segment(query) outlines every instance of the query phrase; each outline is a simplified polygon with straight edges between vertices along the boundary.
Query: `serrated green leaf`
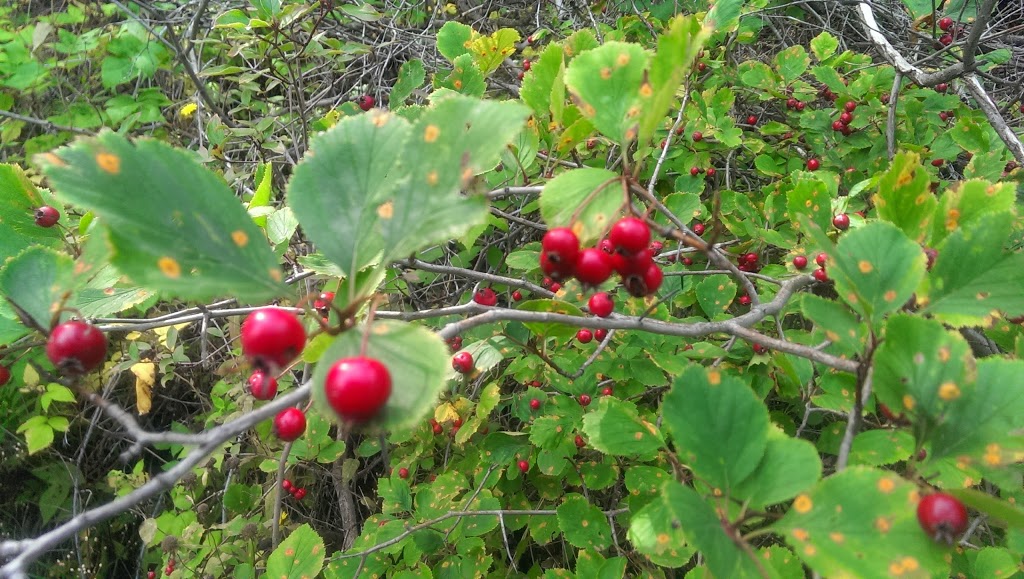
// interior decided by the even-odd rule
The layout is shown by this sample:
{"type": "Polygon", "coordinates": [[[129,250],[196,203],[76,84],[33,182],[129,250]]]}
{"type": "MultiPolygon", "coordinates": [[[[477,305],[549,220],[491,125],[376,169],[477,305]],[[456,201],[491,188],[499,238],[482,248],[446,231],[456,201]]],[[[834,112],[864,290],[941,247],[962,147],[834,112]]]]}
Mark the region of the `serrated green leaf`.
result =
{"type": "Polygon", "coordinates": [[[930,177],[921,165],[919,156],[914,153],[898,153],[892,162],[891,166],[879,182],[878,192],[873,198],[880,218],[896,225],[911,239],[921,244],[927,244],[938,202],[930,190],[930,177]]]}
{"type": "Polygon", "coordinates": [[[435,75],[433,83],[435,88],[445,88],[470,97],[482,97],[487,89],[484,73],[478,67],[471,54],[465,54],[455,58],[452,70],[439,72],[435,75]]]}
{"type": "Polygon", "coordinates": [[[838,39],[826,30],[811,40],[810,45],[812,51],[816,59],[820,62],[832,56],[838,47],[838,39]]]}
{"type": "Polygon", "coordinates": [[[685,514],[683,510],[687,505],[678,504],[674,492],[671,496],[665,489],[679,487],[678,483],[670,481],[658,485],[654,500],[632,516],[627,536],[630,542],[640,552],[657,565],[672,568],[682,567],[690,559],[697,549],[688,543],[681,522],[685,514]]]}
{"type": "Polygon", "coordinates": [[[817,483],[822,473],[821,460],[815,447],[808,441],[791,438],[773,427],[769,432],[764,454],[754,472],[742,482],[734,488],[731,494],[732,498],[744,501],[755,509],[788,500],[817,483]]]}
{"type": "Polygon", "coordinates": [[[18,306],[33,319],[38,326],[45,329],[50,327],[50,322],[59,304],[62,303],[65,291],[71,284],[73,265],[72,259],[65,254],[43,247],[33,247],[8,260],[0,271],[0,294],[18,306]]]}
{"type": "Polygon", "coordinates": [[[303,579],[317,576],[322,569],[325,556],[325,549],[323,539],[307,524],[303,524],[292,532],[268,557],[266,573],[268,577],[292,579],[303,579]]]}
{"type": "Polygon", "coordinates": [[[641,92],[647,93],[652,89],[644,83],[645,72],[648,66],[649,54],[639,45],[615,41],[610,41],[599,47],[581,54],[571,61],[565,75],[566,83],[573,99],[583,115],[591,121],[599,131],[622,145],[634,140],[638,134],[642,105],[649,97],[641,99],[641,92]]]}
{"type": "Polygon", "coordinates": [[[659,35],[657,52],[651,60],[646,89],[641,88],[639,98],[642,108],[638,137],[639,142],[644,143],[648,142],[653,138],[655,131],[664,120],[665,114],[671,106],[676,93],[683,81],[690,72],[703,43],[709,34],[700,24],[696,17],[679,15],[672,19],[666,30],[659,35]]]}
{"type": "Polygon", "coordinates": [[[697,284],[696,289],[697,298],[702,310],[710,317],[720,314],[731,304],[737,293],[736,283],[729,276],[722,274],[716,274],[708,277],[697,284]]]}
{"type": "Polygon", "coordinates": [[[610,396],[604,396],[599,399],[597,410],[586,413],[583,419],[583,430],[586,434],[590,445],[604,453],[619,456],[638,456],[644,458],[653,458],[660,449],[664,448],[665,442],[661,433],[657,427],[639,416],[636,406],[630,402],[621,400],[610,396]]]}
{"type": "Polygon", "coordinates": [[[471,27],[449,19],[437,32],[437,47],[439,52],[452,63],[460,56],[470,54],[469,45],[473,37],[474,32],[471,27]]]}
{"type": "Polygon", "coordinates": [[[422,60],[418,59],[413,59],[405,62],[400,67],[397,80],[392,88],[389,101],[389,108],[394,109],[403,106],[408,98],[414,91],[422,86],[425,80],[425,70],[422,60]]]}
{"type": "Polygon", "coordinates": [[[595,168],[582,168],[560,174],[546,185],[540,196],[540,208],[542,217],[549,227],[571,227],[583,246],[591,244],[607,231],[620,214],[623,200],[619,174],[608,170],[595,168]]]}
{"type": "Polygon", "coordinates": [[[810,64],[810,58],[802,45],[797,44],[790,47],[777,53],[774,61],[775,67],[782,79],[787,85],[799,78],[806,72],[810,64]]]}
{"type": "Polygon", "coordinates": [[[557,517],[559,525],[567,541],[573,546],[580,549],[592,549],[600,551],[608,547],[611,542],[611,530],[608,519],[600,509],[593,505],[582,495],[571,493],[566,495],[563,501],[557,508],[557,517]]]}

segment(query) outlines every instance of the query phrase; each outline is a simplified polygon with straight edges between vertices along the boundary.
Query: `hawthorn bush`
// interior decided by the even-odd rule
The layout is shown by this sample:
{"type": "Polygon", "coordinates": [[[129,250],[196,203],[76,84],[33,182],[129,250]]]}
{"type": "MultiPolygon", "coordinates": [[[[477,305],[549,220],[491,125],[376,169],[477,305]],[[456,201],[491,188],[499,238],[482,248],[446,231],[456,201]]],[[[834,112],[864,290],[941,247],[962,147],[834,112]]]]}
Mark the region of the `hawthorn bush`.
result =
{"type": "Polygon", "coordinates": [[[501,6],[307,3],[256,0],[245,2],[61,3],[0,7],[0,140],[7,163],[0,167],[0,400],[3,404],[0,575],[170,577],[545,576],[839,577],[1014,576],[1024,553],[1024,488],[1024,226],[1018,214],[1021,169],[1019,70],[1024,50],[1010,41],[1023,10],[988,0],[935,8],[919,0],[834,7],[761,0],[589,6],[501,6]]]}

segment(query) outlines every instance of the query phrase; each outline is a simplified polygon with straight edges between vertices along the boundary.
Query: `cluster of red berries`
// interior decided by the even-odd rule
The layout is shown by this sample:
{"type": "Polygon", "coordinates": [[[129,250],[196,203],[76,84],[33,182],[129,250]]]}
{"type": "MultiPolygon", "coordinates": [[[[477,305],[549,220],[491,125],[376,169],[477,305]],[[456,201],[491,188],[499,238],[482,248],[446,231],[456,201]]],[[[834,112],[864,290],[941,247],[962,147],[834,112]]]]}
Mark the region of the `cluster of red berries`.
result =
{"type": "Polygon", "coordinates": [[[852,101],[848,101],[844,104],[843,109],[838,118],[831,124],[834,131],[840,132],[845,136],[852,134],[852,129],[849,125],[854,119],[853,113],[857,106],[856,102],[852,101]]]}
{"type": "MultiPolygon", "coordinates": [[[[164,570],[164,575],[168,576],[172,575],[176,567],[176,563],[174,557],[168,559],[168,562],[164,570]]],[[[147,575],[152,574],[155,578],[155,572],[151,572],[147,575]]]]}
{"type": "Polygon", "coordinates": [[[518,80],[522,81],[525,77],[525,73],[529,71],[532,65],[531,61],[527,59],[523,61],[522,65],[522,69],[517,76],[518,80]]]}
{"type": "Polygon", "coordinates": [[[455,352],[461,349],[463,344],[463,340],[461,336],[457,335],[451,338],[447,339],[446,342],[451,350],[451,351],[455,352]]]}
{"type": "Polygon", "coordinates": [[[759,258],[758,254],[754,252],[749,252],[739,256],[737,265],[739,270],[745,272],[756,272],[760,270],[758,262],[759,258]]]}
{"type": "Polygon", "coordinates": [[[282,481],[282,488],[286,491],[290,493],[296,500],[302,500],[306,495],[306,489],[294,485],[290,480],[286,479],[282,481]]]}
{"type": "Polygon", "coordinates": [[[655,293],[663,281],[663,273],[653,259],[654,255],[649,227],[643,220],[633,217],[624,217],[613,225],[607,238],[601,242],[600,246],[581,249],[576,235],[568,228],[555,228],[548,231],[543,238],[540,264],[543,272],[557,282],[575,276],[583,285],[596,287],[603,283],[615,272],[621,276],[623,284],[631,295],[641,297],[655,293]]]}
{"type": "Polygon", "coordinates": [[[943,46],[948,46],[953,43],[954,39],[958,36],[959,31],[953,19],[949,17],[943,17],[938,22],[938,28],[944,32],[939,38],[939,43],[943,46]]]}
{"type": "MultiPolygon", "coordinates": [[[[463,419],[461,417],[457,417],[452,421],[452,425],[449,432],[451,436],[455,436],[459,431],[464,423],[463,419]]],[[[443,427],[436,419],[432,418],[429,421],[432,431],[436,435],[441,435],[445,429],[443,427]]]]}
{"type": "MultiPolygon", "coordinates": [[[[825,266],[827,259],[827,254],[823,253],[819,253],[815,258],[815,262],[819,267],[812,274],[815,279],[820,282],[828,282],[829,278],[826,272],[825,266]]],[[[800,271],[804,270],[808,264],[808,258],[802,255],[797,255],[792,260],[793,267],[800,271]]]]}
{"type": "Polygon", "coordinates": [[[834,102],[838,97],[828,86],[828,85],[823,83],[820,87],[818,92],[818,96],[826,100],[834,102]]]}
{"type": "Polygon", "coordinates": [[[455,371],[461,374],[468,374],[472,372],[474,367],[474,360],[472,354],[467,351],[462,351],[454,355],[452,359],[452,366],[455,371]]]}
{"type": "Polygon", "coordinates": [[[475,303],[485,306],[496,306],[498,299],[496,293],[489,287],[479,288],[474,294],[473,299],[475,303]]]}
{"type": "Polygon", "coordinates": [[[802,101],[800,101],[793,97],[789,97],[786,102],[786,108],[792,110],[799,111],[803,111],[807,105],[802,101]]]}
{"type": "Polygon", "coordinates": [[[553,293],[557,293],[562,287],[561,283],[554,280],[550,277],[544,277],[541,284],[544,288],[553,293]]]}
{"type": "Polygon", "coordinates": [[[313,301],[313,308],[321,317],[326,318],[329,314],[335,296],[335,292],[323,292],[313,301]]]}

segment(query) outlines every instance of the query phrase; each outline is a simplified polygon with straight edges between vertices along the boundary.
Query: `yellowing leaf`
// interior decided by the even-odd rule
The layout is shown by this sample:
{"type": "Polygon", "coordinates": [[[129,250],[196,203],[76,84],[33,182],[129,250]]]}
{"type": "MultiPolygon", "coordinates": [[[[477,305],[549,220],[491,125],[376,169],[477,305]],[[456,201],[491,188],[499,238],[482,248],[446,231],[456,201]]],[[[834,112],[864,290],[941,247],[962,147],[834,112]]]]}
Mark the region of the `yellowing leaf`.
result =
{"type": "Polygon", "coordinates": [[[157,328],[153,330],[158,336],[160,345],[167,347],[167,336],[169,329],[173,327],[176,330],[180,330],[185,327],[189,325],[189,323],[184,323],[171,326],[157,328]]]}
{"type": "Polygon", "coordinates": [[[460,416],[456,408],[451,403],[444,403],[437,407],[434,414],[434,418],[440,423],[457,420],[460,416]]]}
{"type": "Polygon", "coordinates": [[[133,365],[130,369],[132,373],[136,376],[136,387],[137,409],[140,415],[146,415],[150,410],[152,405],[151,396],[152,388],[155,382],[156,365],[152,362],[140,362],[133,365]]]}

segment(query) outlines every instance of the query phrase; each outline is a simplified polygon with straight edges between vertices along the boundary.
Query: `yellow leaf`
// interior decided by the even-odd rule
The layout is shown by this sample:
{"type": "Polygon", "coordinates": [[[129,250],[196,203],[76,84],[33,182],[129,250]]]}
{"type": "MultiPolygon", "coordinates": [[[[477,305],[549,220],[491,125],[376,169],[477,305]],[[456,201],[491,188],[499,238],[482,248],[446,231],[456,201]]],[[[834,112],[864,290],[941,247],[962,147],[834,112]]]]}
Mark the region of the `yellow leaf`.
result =
{"type": "Polygon", "coordinates": [[[438,406],[435,411],[434,417],[439,423],[443,423],[456,420],[460,417],[458,412],[452,404],[449,403],[445,403],[438,406]]]}
{"type": "Polygon", "coordinates": [[[191,323],[184,323],[171,326],[160,327],[153,330],[158,336],[160,345],[167,347],[167,336],[168,332],[171,327],[179,331],[183,328],[187,327],[191,323]]]}
{"type": "Polygon", "coordinates": [[[136,386],[137,410],[140,415],[146,415],[150,410],[152,405],[151,394],[155,379],[156,365],[152,362],[140,362],[133,365],[130,369],[132,373],[136,376],[136,386]]]}

